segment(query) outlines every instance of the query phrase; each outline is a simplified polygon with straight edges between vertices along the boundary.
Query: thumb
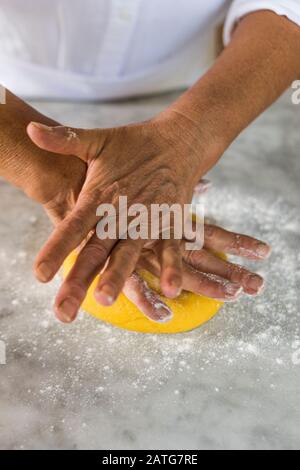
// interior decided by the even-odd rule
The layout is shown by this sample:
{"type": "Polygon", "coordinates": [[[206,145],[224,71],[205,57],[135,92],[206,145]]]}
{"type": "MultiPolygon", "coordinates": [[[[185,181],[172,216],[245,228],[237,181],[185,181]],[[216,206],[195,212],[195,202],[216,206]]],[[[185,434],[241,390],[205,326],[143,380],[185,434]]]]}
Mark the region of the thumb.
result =
{"type": "Polygon", "coordinates": [[[87,162],[96,155],[98,155],[104,144],[105,131],[98,129],[85,130],[62,126],[56,126],[52,127],[36,122],[31,122],[27,127],[27,132],[33,143],[42,149],[52,152],[65,155],[74,155],[87,162]]]}

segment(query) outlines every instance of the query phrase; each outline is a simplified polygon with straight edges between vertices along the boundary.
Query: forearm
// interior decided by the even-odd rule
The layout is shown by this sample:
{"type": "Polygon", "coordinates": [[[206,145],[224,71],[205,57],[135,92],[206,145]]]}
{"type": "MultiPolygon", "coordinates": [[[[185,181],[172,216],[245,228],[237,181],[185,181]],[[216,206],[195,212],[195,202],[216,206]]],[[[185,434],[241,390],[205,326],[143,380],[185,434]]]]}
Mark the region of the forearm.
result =
{"type": "Polygon", "coordinates": [[[31,180],[33,169],[42,163],[43,153],[37,147],[33,145],[26,133],[26,128],[30,121],[40,121],[46,123],[54,122],[39,113],[24,102],[7,91],[6,96],[6,104],[0,106],[0,175],[15,185],[21,187],[21,189],[26,189],[26,184],[31,180]],[[27,165],[29,158],[35,162],[35,165],[27,165]]]}
{"type": "Polygon", "coordinates": [[[58,174],[61,182],[72,178],[72,172],[83,171],[85,166],[76,158],[72,161],[72,165],[68,165],[61,155],[51,154],[35,146],[29,138],[26,132],[27,125],[32,121],[40,122],[49,125],[57,125],[57,123],[39,112],[8,91],[6,97],[6,104],[0,106],[0,176],[4,177],[7,181],[20,188],[28,195],[39,202],[44,203],[48,202],[48,198],[52,198],[54,193],[53,186],[58,174]]]}
{"type": "Polygon", "coordinates": [[[230,45],[226,48],[206,75],[184,94],[168,109],[167,113],[175,113],[180,120],[189,122],[189,132],[195,131],[195,146],[199,142],[201,156],[200,165],[202,174],[213,166],[227,148],[244,128],[279,97],[294,79],[300,76],[300,28],[285,18],[268,11],[263,11],[248,15],[240,23],[234,32],[230,45]]]}

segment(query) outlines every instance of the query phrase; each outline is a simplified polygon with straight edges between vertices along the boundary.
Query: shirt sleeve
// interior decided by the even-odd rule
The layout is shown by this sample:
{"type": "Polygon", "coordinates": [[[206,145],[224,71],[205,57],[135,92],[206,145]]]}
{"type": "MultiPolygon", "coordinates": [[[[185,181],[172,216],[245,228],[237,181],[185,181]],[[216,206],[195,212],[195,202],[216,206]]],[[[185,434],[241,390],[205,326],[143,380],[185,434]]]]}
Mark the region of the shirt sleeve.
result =
{"type": "Polygon", "coordinates": [[[262,10],[270,10],[280,15],[285,16],[296,24],[300,26],[300,0],[234,0],[228,12],[224,27],[223,40],[226,47],[230,41],[232,32],[235,26],[242,17],[252,12],[262,10]]]}

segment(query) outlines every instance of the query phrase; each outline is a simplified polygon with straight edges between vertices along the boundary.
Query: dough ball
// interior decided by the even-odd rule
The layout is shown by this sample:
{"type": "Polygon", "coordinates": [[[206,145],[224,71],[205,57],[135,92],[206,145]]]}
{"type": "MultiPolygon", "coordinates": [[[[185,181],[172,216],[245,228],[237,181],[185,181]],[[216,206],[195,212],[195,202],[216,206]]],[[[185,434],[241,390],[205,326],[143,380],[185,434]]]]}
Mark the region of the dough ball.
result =
{"type": "MultiPolygon", "coordinates": [[[[111,307],[104,307],[97,303],[93,293],[98,281],[99,276],[97,276],[90,288],[84,301],[82,307],[85,311],[98,319],[123,329],[146,333],[154,333],[156,334],[165,333],[169,334],[183,332],[195,329],[212,318],[218,311],[222,305],[222,302],[184,291],[178,298],[171,300],[161,295],[162,300],[173,310],[173,317],[168,323],[157,323],[150,320],[134,305],[121,293],[116,302],[111,307]]],[[[144,271],[140,273],[152,289],[158,292],[158,280],[148,272],[144,271]]],[[[64,276],[65,278],[74,265],[77,256],[74,251],[66,260],[64,264],[64,276]]]]}

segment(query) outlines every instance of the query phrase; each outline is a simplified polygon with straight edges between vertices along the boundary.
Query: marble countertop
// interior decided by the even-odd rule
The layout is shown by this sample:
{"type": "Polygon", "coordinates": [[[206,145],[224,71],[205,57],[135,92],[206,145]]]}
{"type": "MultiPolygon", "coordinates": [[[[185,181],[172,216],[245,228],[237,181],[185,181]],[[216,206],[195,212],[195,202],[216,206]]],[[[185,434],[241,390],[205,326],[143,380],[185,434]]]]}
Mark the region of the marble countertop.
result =
{"type": "MultiPolygon", "coordinates": [[[[291,103],[291,93],[287,92],[285,96],[245,131],[226,153],[219,166],[210,173],[215,187],[207,198],[207,212],[227,227],[257,235],[271,242],[273,246],[273,255],[267,263],[259,266],[259,271],[266,275],[268,283],[265,293],[257,299],[243,297],[237,304],[227,304],[212,321],[194,332],[170,336],[141,335],[122,331],[101,323],[82,312],[76,324],[64,326],[54,320],[51,307],[59,279],[48,285],[39,285],[32,276],[31,267],[35,254],[49,233],[50,225],[40,208],[15,189],[1,181],[0,216],[0,254],[1,266],[0,289],[0,354],[5,342],[6,364],[0,365],[0,448],[17,449],[295,449],[300,447],[300,409],[299,404],[300,370],[299,290],[300,280],[300,136],[299,127],[300,107],[291,103]]],[[[145,119],[167,106],[176,96],[172,94],[129,102],[94,104],[51,103],[35,103],[38,108],[64,123],[76,126],[109,126],[145,119]]]]}

